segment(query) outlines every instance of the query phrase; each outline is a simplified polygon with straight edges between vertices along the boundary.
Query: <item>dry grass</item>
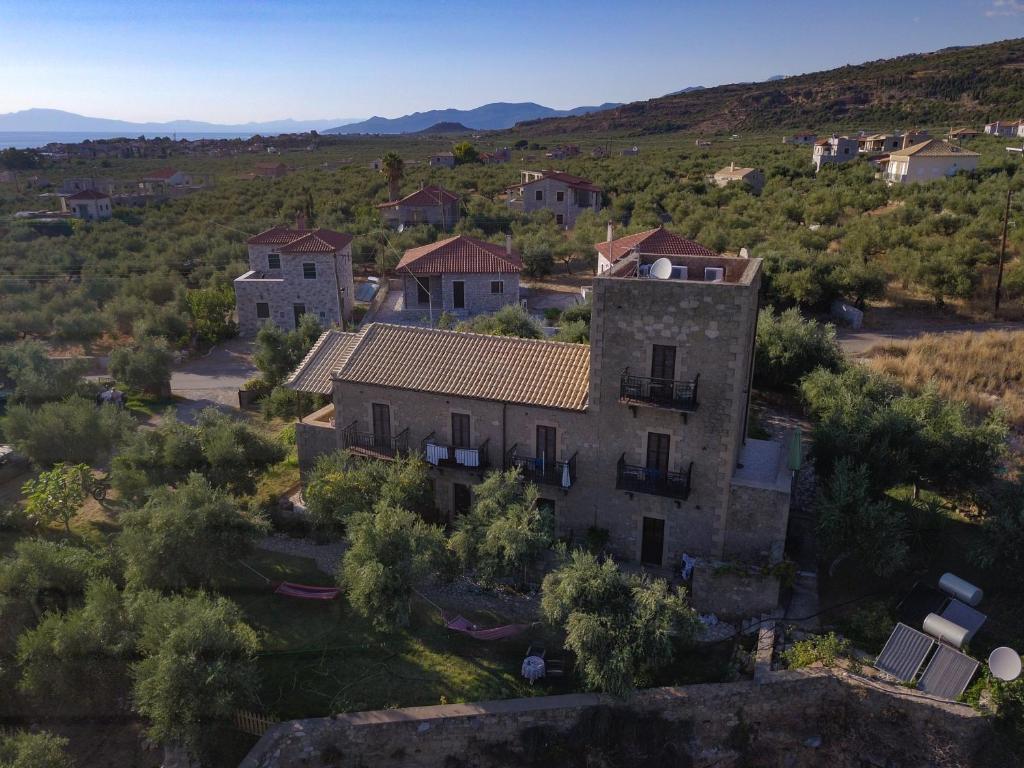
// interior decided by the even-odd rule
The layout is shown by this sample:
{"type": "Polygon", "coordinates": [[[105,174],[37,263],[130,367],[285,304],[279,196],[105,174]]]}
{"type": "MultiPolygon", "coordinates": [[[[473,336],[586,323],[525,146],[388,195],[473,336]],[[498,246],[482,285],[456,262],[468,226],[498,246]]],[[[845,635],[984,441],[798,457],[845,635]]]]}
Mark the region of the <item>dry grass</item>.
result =
{"type": "Polygon", "coordinates": [[[1024,427],[1024,331],[988,331],[942,334],[927,334],[916,339],[878,346],[867,352],[868,363],[875,369],[893,375],[911,389],[920,390],[933,382],[942,394],[951,399],[966,402],[977,411],[985,413],[999,406],[1010,423],[1019,429],[1024,427]]]}

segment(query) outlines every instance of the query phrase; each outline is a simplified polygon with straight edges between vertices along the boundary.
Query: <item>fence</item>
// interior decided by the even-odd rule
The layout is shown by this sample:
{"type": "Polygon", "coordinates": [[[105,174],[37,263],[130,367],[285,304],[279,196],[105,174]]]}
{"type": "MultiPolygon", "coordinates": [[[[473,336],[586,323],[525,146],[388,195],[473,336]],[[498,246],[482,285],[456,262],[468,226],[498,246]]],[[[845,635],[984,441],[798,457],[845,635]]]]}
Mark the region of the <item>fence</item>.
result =
{"type": "Polygon", "coordinates": [[[234,715],[233,720],[234,726],[239,730],[245,733],[257,736],[261,736],[277,723],[276,721],[267,716],[249,711],[241,710],[237,710],[234,715]]]}

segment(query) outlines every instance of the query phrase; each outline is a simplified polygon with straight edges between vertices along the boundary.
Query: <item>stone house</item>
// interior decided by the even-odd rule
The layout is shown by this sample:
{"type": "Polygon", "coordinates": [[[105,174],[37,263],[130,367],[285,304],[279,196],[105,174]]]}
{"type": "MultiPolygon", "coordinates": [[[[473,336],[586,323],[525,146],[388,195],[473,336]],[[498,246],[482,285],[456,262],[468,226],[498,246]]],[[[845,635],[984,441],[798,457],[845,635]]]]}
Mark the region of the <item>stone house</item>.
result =
{"type": "Polygon", "coordinates": [[[917,131],[871,134],[858,137],[858,148],[859,152],[868,154],[889,152],[904,148],[928,139],[928,132],[924,130],[917,131]]]}
{"type": "Polygon", "coordinates": [[[522,171],[520,183],[508,188],[509,195],[508,206],[513,209],[528,213],[539,210],[550,210],[555,216],[556,223],[567,228],[573,227],[578,216],[583,210],[601,211],[603,189],[585,179],[558,171],[522,171]]]}
{"type": "Polygon", "coordinates": [[[813,145],[817,139],[817,135],[811,132],[801,131],[790,135],[784,136],[782,140],[783,144],[800,145],[813,145]]]}
{"type": "Polygon", "coordinates": [[[755,194],[760,192],[763,188],[765,180],[762,172],[758,169],[742,167],[737,167],[734,162],[716,172],[711,179],[717,187],[724,187],[731,183],[736,182],[743,184],[752,190],[755,194]]]}
{"type": "Polygon", "coordinates": [[[540,503],[553,513],[558,536],[580,542],[591,528],[604,529],[613,556],[652,567],[677,568],[685,555],[696,559],[692,593],[697,609],[748,616],[775,607],[779,581],[773,567],[782,560],[787,527],[792,476],[784,443],[746,437],[761,270],[761,260],[702,255],[665,256],[679,272],[663,279],[649,277],[654,255],[635,250],[594,279],[590,344],[572,344],[373,323],[354,334],[325,333],[286,383],[296,390],[331,394],[334,403],[297,423],[298,460],[305,477],[319,454],[340,449],[384,460],[399,454],[416,453],[429,464],[437,509],[453,517],[471,508],[474,487],[490,469],[516,468],[540,489],[540,503]]]}
{"type": "Polygon", "coordinates": [[[815,171],[819,172],[824,165],[837,164],[848,162],[857,159],[859,150],[858,140],[847,137],[841,137],[834,134],[830,137],[815,141],[812,153],[812,161],[815,166],[815,171]]]}
{"type": "Polygon", "coordinates": [[[936,139],[930,139],[925,141],[889,154],[882,176],[889,183],[905,183],[929,181],[952,176],[961,171],[976,171],[980,154],[936,139]]]}
{"type": "Polygon", "coordinates": [[[393,229],[420,224],[428,224],[443,230],[450,230],[458,220],[461,212],[460,207],[461,197],[438,186],[426,186],[400,199],[377,205],[385,224],[393,229]]]}
{"type": "Polygon", "coordinates": [[[61,197],[62,212],[69,213],[79,219],[96,221],[110,219],[112,215],[112,202],[109,195],[95,190],[88,189],[61,197]]]}
{"type": "Polygon", "coordinates": [[[511,238],[507,238],[505,247],[463,235],[459,235],[427,245],[407,250],[394,271],[403,279],[404,305],[405,310],[444,311],[461,316],[496,311],[506,305],[519,303],[519,278],[522,267],[521,258],[511,249],[511,238]]]}
{"type": "Polygon", "coordinates": [[[684,238],[661,227],[613,239],[613,226],[609,224],[607,230],[607,241],[595,245],[597,252],[597,275],[605,274],[616,264],[625,259],[641,258],[647,263],[646,257],[678,256],[676,257],[699,256],[714,258],[719,255],[713,250],[691,240],[684,238]]]}
{"type": "Polygon", "coordinates": [[[1002,137],[1014,137],[1020,135],[1022,121],[995,121],[984,125],[984,132],[987,134],[1002,137]]]}
{"type": "Polygon", "coordinates": [[[451,152],[441,152],[431,156],[428,161],[429,166],[434,167],[455,168],[455,155],[451,152]]]}
{"type": "Polygon", "coordinates": [[[352,270],[351,235],[320,228],[307,230],[301,218],[296,228],[278,227],[267,230],[248,239],[249,270],[234,280],[237,316],[241,336],[253,336],[268,320],[284,330],[294,330],[303,314],[312,313],[324,327],[350,322],[355,297],[352,270]]]}

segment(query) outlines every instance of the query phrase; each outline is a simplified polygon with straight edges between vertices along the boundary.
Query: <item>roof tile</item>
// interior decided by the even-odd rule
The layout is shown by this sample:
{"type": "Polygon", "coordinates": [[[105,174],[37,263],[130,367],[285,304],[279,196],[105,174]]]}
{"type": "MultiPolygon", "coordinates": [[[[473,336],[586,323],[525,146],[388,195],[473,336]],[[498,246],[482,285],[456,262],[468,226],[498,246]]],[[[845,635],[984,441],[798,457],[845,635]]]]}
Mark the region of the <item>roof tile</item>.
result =
{"type": "Polygon", "coordinates": [[[506,247],[463,235],[458,235],[434,243],[407,250],[395,269],[413,274],[478,273],[519,273],[522,268],[522,261],[517,253],[506,253],[506,247]]]}
{"type": "Polygon", "coordinates": [[[701,256],[712,257],[719,256],[716,252],[700,244],[671,232],[662,227],[625,236],[610,242],[603,242],[595,244],[597,251],[614,263],[635,251],[647,254],[667,256],[701,256]]]}

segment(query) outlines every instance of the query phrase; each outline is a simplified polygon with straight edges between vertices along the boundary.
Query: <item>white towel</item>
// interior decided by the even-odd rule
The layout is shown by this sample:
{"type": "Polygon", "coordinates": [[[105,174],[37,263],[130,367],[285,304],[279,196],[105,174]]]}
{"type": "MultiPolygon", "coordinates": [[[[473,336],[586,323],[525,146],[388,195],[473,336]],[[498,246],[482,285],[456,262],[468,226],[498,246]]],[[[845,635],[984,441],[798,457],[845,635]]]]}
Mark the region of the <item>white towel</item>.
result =
{"type": "Polygon", "coordinates": [[[569,465],[568,461],[563,464],[563,470],[561,482],[561,486],[566,489],[571,488],[571,478],[569,465]]]}
{"type": "Polygon", "coordinates": [[[428,462],[436,466],[439,462],[448,458],[448,450],[447,446],[430,443],[427,443],[426,448],[426,458],[428,462]]]}
{"type": "Polygon", "coordinates": [[[455,459],[457,464],[468,467],[479,467],[479,452],[475,449],[456,448],[455,451],[455,459]]]}

